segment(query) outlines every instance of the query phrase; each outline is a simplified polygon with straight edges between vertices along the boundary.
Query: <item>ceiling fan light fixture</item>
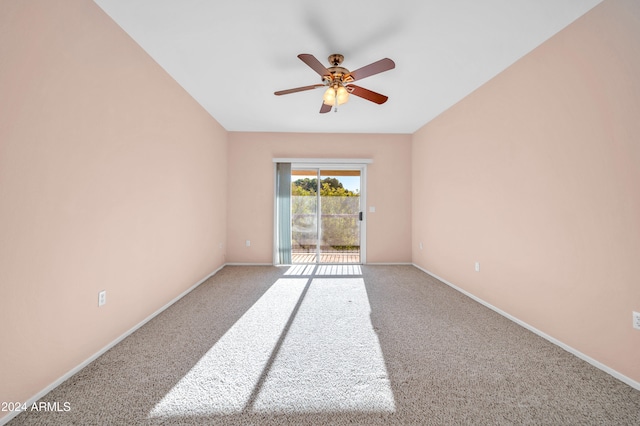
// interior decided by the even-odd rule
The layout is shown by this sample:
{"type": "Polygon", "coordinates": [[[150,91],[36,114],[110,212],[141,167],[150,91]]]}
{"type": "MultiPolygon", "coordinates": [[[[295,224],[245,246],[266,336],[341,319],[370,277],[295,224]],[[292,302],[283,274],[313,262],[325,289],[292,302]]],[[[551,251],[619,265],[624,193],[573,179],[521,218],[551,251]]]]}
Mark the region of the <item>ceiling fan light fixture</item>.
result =
{"type": "Polygon", "coordinates": [[[337,104],[341,105],[347,102],[349,97],[349,93],[344,86],[339,86],[337,89],[333,87],[329,87],[325,92],[323,96],[323,102],[327,105],[334,106],[337,98],[337,104]]]}
{"type": "Polygon", "coordinates": [[[388,97],[351,83],[392,69],[396,66],[391,59],[385,58],[360,68],[354,71],[350,71],[340,65],[344,57],[340,54],[330,55],[329,62],[332,66],[327,68],[311,54],[299,54],[298,58],[318,74],[322,79],[322,84],[311,85],[273,92],[276,96],[310,90],[321,87],[327,87],[323,97],[323,102],[319,111],[322,115],[334,109],[337,113],[338,106],[347,102],[350,94],[377,104],[382,104],[387,101],[388,97]]]}

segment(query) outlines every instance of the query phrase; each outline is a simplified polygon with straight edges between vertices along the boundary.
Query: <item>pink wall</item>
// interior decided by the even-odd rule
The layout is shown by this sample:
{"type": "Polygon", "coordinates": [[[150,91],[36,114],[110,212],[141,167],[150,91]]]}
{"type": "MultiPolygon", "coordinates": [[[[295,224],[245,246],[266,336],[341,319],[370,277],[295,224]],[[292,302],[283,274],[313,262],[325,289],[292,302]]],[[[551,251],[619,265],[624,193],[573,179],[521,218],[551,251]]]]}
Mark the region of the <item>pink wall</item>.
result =
{"type": "Polygon", "coordinates": [[[640,311],[640,78],[640,3],[634,0],[606,1],[417,132],[413,138],[413,212],[413,262],[628,377],[640,382],[640,332],[631,327],[632,310],[640,311]],[[474,272],[474,261],[481,261],[481,272],[474,272]]]}
{"type": "Polygon", "coordinates": [[[2,327],[0,358],[0,401],[26,401],[224,263],[223,252],[219,247],[226,239],[226,132],[112,21],[91,1],[7,0],[0,3],[0,235],[0,323],[2,327]],[[107,289],[107,305],[97,308],[98,291],[107,289]]]}
{"type": "Polygon", "coordinates": [[[228,235],[227,262],[254,263],[271,263],[273,259],[273,237],[274,171],[273,158],[366,158],[374,160],[368,167],[367,192],[367,206],[376,206],[376,213],[367,213],[367,263],[394,262],[406,263],[411,261],[411,174],[409,166],[411,162],[411,135],[323,134],[256,133],[229,133],[228,235]],[[245,240],[251,240],[251,247],[245,247],[245,240]]]}

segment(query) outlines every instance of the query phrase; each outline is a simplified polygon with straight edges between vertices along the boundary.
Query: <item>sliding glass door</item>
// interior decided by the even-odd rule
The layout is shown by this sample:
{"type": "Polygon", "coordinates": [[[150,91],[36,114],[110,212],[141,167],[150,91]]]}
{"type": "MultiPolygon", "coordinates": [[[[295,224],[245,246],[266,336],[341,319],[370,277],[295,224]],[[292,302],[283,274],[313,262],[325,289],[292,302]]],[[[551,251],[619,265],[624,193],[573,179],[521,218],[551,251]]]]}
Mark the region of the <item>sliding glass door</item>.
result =
{"type": "Polygon", "coordinates": [[[291,168],[291,243],[292,263],[362,263],[361,248],[361,235],[362,211],[361,207],[362,169],[291,168]]]}

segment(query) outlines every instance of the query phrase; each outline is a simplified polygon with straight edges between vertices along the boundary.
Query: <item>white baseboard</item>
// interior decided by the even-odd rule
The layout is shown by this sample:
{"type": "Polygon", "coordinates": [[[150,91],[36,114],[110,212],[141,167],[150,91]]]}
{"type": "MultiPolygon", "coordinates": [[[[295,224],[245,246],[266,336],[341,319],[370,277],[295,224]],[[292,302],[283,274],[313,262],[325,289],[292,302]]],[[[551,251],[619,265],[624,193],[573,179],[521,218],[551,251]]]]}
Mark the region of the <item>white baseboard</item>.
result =
{"type": "Polygon", "coordinates": [[[368,262],[363,265],[372,266],[380,266],[397,265],[401,265],[405,266],[409,265],[413,265],[413,263],[409,262],[368,262]]]}
{"type": "MultiPolygon", "coordinates": [[[[147,317],[133,327],[101,349],[93,355],[81,363],[50,384],[35,395],[28,399],[23,405],[29,407],[47,394],[55,388],[70,378],[123,340],[186,295],[203,283],[222,269],[227,264],[224,264],[203,278],[147,317]]],[[[20,411],[12,411],[6,416],[0,419],[0,426],[4,425],[20,413],[20,411]]]]}
{"type": "Polygon", "coordinates": [[[573,348],[517,318],[505,312],[474,295],[427,270],[413,263],[414,266],[422,271],[479,303],[501,315],[556,345],[617,379],[634,388],[640,391],[640,383],[611,368],[573,348]]]}
{"type": "MultiPolygon", "coordinates": [[[[274,264],[272,263],[252,263],[234,262],[229,262],[224,265],[226,266],[274,266],[274,264]]],[[[280,266],[285,266],[283,265],[277,265],[280,266]]]]}

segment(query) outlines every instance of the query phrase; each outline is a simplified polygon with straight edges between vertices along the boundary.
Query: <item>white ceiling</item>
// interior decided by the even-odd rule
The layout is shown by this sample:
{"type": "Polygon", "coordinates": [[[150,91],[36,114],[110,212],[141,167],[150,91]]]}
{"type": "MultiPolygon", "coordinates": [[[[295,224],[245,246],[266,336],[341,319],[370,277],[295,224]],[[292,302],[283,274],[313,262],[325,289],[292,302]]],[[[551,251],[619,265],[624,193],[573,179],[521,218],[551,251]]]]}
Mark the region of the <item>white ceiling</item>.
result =
{"type": "Polygon", "coordinates": [[[338,3],[302,0],[94,0],[228,131],[387,133],[411,134],[549,38],[600,2],[596,0],[352,0],[338,3]],[[273,91],[321,83],[319,75],[296,57],[300,53],[311,53],[326,66],[329,53],[342,53],[345,57],[343,67],[353,70],[385,57],[395,60],[396,69],[357,81],[360,86],[390,96],[386,104],[378,105],[354,96],[335,113],[319,114],[323,89],[278,96],[273,91]]]}

